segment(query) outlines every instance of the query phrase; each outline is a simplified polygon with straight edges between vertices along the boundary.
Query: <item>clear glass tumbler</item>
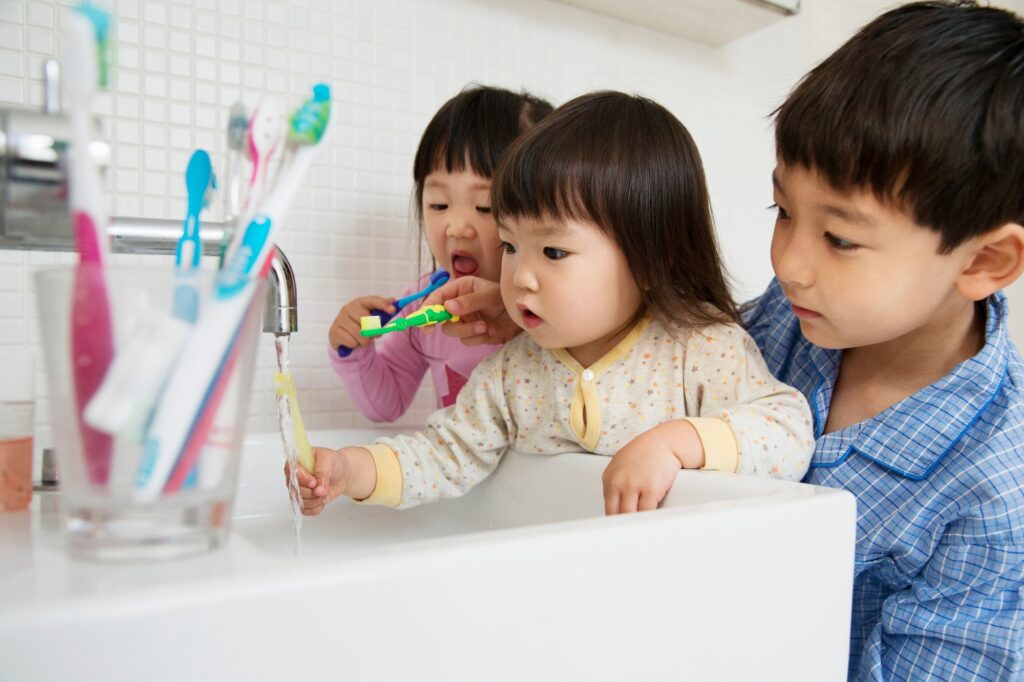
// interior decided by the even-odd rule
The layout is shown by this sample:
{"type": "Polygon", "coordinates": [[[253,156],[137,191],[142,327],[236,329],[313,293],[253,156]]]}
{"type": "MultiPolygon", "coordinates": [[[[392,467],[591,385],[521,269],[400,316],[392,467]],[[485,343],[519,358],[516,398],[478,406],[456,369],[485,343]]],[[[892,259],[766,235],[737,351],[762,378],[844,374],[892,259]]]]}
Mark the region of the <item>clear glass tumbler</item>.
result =
{"type": "MultiPolygon", "coordinates": [[[[156,407],[166,396],[167,378],[178,372],[196,371],[203,361],[183,343],[169,340],[188,336],[193,328],[171,315],[177,280],[173,266],[145,268],[109,267],[102,272],[79,265],[36,273],[37,299],[60,481],[65,535],[69,552],[78,557],[102,560],[168,559],[217,548],[227,539],[237,485],[238,466],[257,340],[263,288],[258,286],[238,331],[234,353],[216,355],[224,378],[203,398],[206,410],[182,410],[189,446],[165,451],[178,453],[167,460],[173,469],[151,495],[140,494],[141,482],[151,470],[147,448],[156,407]],[[176,334],[161,333],[167,324],[176,334]],[[103,306],[104,290],[110,306],[103,306]]],[[[197,279],[200,313],[212,298],[213,273],[201,273],[197,279]]]]}

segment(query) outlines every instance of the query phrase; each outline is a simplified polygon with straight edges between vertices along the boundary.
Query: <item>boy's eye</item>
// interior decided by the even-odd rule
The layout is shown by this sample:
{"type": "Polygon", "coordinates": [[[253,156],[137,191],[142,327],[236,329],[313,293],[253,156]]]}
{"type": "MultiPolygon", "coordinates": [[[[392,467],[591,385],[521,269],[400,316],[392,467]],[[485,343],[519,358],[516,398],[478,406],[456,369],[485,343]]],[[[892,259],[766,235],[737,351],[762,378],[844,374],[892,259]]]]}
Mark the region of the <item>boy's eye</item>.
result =
{"type": "Polygon", "coordinates": [[[843,239],[829,232],[825,232],[824,235],[825,239],[831,247],[841,251],[853,250],[860,247],[856,244],[843,239]]]}
{"type": "Polygon", "coordinates": [[[447,204],[436,203],[432,203],[427,206],[432,210],[439,211],[443,211],[449,208],[447,204]]]}
{"type": "Polygon", "coordinates": [[[477,206],[476,209],[479,213],[484,214],[488,214],[488,216],[491,212],[491,208],[489,206],[487,207],[477,206]]]}
{"type": "Polygon", "coordinates": [[[776,203],[774,203],[767,208],[770,210],[775,210],[777,213],[777,219],[782,220],[788,220],[790,216],[789,215],[784,208],[783,208],[776,203]]]}
{"type": "Polygon", "coordinates": [[[510,255],[514,254],[516,251],[515,246],[507,242],[502,241],[500,244],[500,248],[505,254],[510,255]]]}
{"type": "Polygon", "coordinates": [[[545,247],[543,250],[544,255],[549,259],[554,260],[559,260],[565,258],[570,254],[566,251],[558,248],[552,247],[545,247]]]}

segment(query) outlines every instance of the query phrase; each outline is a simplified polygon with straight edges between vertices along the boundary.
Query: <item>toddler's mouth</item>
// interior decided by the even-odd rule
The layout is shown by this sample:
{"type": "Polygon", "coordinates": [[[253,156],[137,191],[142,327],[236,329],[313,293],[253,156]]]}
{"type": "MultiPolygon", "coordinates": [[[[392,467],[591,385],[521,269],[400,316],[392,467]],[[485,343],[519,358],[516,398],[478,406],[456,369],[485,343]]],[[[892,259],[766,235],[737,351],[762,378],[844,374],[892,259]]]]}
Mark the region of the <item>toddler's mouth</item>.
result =
{"type": "Polygon", "coordinates": [[[544,322],[543,318],[533,312],[527,307],[521,304],[517,304],[517,308],[524,325],[528,328],[531,329],[535,328],[544,322]]]}
{"type": "Polygon", "coordinates": [[[456,277],[465,276],[469,276],[477,274],[479,267],[478,261],[473,257],[465,253],[459,252],[454,252],[451,254],[452,274],[456,277]]]}

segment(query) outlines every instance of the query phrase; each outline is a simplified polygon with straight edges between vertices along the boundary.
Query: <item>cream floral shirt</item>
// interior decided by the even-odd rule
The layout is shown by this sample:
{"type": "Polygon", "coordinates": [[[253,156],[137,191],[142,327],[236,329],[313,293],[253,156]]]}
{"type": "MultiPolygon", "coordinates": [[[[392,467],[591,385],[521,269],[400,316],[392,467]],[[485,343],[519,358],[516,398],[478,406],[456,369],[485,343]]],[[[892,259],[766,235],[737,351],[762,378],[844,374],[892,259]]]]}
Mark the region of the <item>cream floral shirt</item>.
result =
{"type": "Polygon", "coordinates": [[[750,336],[738,326],[721,324],[697,329],[683,328],[658,318],[645,317],[608,354],[589,367],[582,367],[564,350],[543,350],[526,333],[518,336],[476,367],[454,406],[433,413],[422,432],[381,439],[369,448],[377,465],[377,488],[366,502],[406,508],[441,498],[460,496],[491,474],[508,448],[538,455],[586,451],[611,457],[636,436],[664,422],[685,417],[695,426],[705,449],[706,468],[799,481],[807,470],[814,442],[809,407],[800,392],[774,379],[750,336]]]}

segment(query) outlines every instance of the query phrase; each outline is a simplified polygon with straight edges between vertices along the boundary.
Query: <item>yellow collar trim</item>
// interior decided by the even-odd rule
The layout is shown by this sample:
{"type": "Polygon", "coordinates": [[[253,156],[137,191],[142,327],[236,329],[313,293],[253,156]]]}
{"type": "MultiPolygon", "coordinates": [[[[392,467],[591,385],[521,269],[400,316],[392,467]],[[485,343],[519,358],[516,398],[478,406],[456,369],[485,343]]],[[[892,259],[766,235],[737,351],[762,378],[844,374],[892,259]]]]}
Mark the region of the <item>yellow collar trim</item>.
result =
{"type": "Polygon", "coordinates": [[[609,351],[589,367],[585,369],[565,348],[551,349],[552,354],[577,376],[587,369],[596,377],[613,364],[635,346],[637,342],[651,321],[651,316],[647,314],[640,318],[624,338],[609,351]]]}
{"type": "Polygon", "coordinates": [[[555,349],[551,352],[569,369],[576,375],[576,385],[569,415],[570,426],[580,443],[589,451],[594,452],[601,435],[602,417],[599,398],[595,385],[596,378],[632,348],[646,329],[650,321],[650,316],[643,316],[617,345],[590,367],[585,369],[569,353],[566,349],[555,349]]]}

